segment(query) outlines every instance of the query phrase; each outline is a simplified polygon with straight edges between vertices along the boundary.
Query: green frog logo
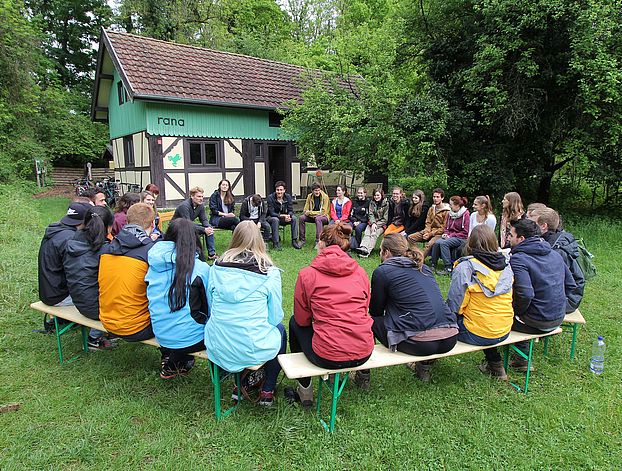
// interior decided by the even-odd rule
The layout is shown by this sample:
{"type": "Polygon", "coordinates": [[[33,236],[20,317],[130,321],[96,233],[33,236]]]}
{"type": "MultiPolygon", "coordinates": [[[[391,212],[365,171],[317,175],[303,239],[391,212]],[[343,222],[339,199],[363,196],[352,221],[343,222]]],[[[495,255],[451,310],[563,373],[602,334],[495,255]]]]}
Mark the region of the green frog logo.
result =
{"type": "Polygon", "coordinates": [[[177,167],[177,164],[181,157],[178,152],[178,154],[174,155],[170,155],[167,157],[173,166],[173,167],[177,167]]]}

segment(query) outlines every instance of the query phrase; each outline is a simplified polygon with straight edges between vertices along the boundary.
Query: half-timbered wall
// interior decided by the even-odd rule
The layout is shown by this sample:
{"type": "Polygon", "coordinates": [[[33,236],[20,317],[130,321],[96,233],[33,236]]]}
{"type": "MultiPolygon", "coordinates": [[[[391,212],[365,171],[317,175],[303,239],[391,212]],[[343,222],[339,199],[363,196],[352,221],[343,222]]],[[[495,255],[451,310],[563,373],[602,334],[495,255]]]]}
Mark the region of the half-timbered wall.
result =
{"type": "Polygon", "coordinates": [[[140,132],[132,135],[118,138],[111,141],[113,152],[113,156],[115,171],[115,178],[121,181],[121,193],[126,192],[129,184],[139,184],[141,191],[151,180],[150,154],[149,149],[148,140],[145,132],[140,132]],[[127,165],[127,151],[133,152],[133,165],[127,165]]]}

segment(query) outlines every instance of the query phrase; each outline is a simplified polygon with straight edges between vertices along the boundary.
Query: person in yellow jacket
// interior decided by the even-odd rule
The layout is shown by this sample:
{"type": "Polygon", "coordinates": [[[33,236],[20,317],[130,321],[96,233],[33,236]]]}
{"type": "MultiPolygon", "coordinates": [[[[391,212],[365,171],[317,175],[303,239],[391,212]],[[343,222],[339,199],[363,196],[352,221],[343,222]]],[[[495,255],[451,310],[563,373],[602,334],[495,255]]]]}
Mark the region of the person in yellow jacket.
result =
{"type": "Polygon", "coordinates": [[[312,192],[307,196],[302,215],[299,220],[300,224],[300,243],[303,244],[306,242],[306,222],[315,222],[316,226],[316,232],[315,243],[317,247],[324,224],[328,224],[330,211],[330,201],[328,195],[323,191],[318,183],[312,184],[312,192]]]}
{"type": "MultiPolygon", "coordinates": [[[[492,346],[506,339],[511,330],[514,314],[512,303],[513,272],[505,257],[499,250],[499,246],[494,232],[489,226],[481,225],[474,228],[467,241],[465,249],[467,255],[455,262],[447,302],[449,307],[457,316],[459,331],[458,340],[465,343],[481,346],[492,346]]],[[[497,349],[485,349],[486,360],[478,367],[482,372],[506,381],[508,379],[497,349]]]]}

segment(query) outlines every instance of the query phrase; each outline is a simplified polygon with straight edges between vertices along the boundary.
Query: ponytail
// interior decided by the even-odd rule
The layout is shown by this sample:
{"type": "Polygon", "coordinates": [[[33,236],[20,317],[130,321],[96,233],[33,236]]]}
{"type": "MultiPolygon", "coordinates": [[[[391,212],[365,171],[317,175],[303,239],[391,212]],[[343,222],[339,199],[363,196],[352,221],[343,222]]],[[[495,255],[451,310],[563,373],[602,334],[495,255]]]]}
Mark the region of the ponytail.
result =
{"type": "Polygon", "coordinates": [[[108,228],[113,225],[113,217],[111,213],[106,207],[100,206],[93,206],[87,210],[84,220],[84,227],[83,231],[86,239],[89,245],[93,251],[98,251],[107,242],[108,228]]]}
{"type": "Polygon", "coordinates": [[[384,237],[381,245],[381,249],[390,252],[394,256],[400,256],[409,258],[420,272],[422,271],[424,260],[424,253],[412,242],[408,238],[396,233],[392,233],[384,237]]]}

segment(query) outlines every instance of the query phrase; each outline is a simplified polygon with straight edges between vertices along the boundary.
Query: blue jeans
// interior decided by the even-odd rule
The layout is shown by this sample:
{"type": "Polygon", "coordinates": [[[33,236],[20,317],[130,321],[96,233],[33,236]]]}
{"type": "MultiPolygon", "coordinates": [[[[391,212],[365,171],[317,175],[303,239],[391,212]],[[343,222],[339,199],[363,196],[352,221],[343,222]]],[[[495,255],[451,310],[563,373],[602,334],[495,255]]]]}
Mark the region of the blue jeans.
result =
{"type": "Polygon", "coordinates": [[[454,237],[444,239],[442,238],[437,241],[432,248],[431,255],[432,263],[434,267],[438,261],[439,255],[443,261],[445,268],[451,268],[452,264],[451,250],[460,247],[464,244],[465,240],[460,238],[454,237]]]}
{"type": "Polygon", "coordinates": [[[205,243],[207,248],[208,254],[210,256],[215,254],[215,244],[214,235],[209,235],[203,234],[205,239],[205,243]]]}
{"type": "Polygon", "coordinates": [[[499,338],[485,338],[472,333],[465,327],[464,322],[464,317],[458,314],[457,320],[459,331],[458,337],[458,341],[472,345],[481,346],[491,346],[496,344],[504,340],[509,336],[509,332],[505,335],[499,338]]]}
{"type": "Polygon", "coordinates": [[[351,249],[358,248],[360,245],[363,233],[367,227],[367,223],[360,223],[355,227],[353,223],[349,223],[353,226],[353,233],[351,237],[350,243],[351,249]]]}
{"type": "MultiPolygon", "coordinates": [[[[266,374],[266,379],[262,388],[263,391],[274,391],[278,376],[281,370],[281,366],[277,358],[278,355],[264,364],[266,374]]],[[[287,334],[282,323],[280,323],[276,326],[281,333],[281,346],[278,354],[282,354],[286,353],[287,341],[287,334]]]]}

